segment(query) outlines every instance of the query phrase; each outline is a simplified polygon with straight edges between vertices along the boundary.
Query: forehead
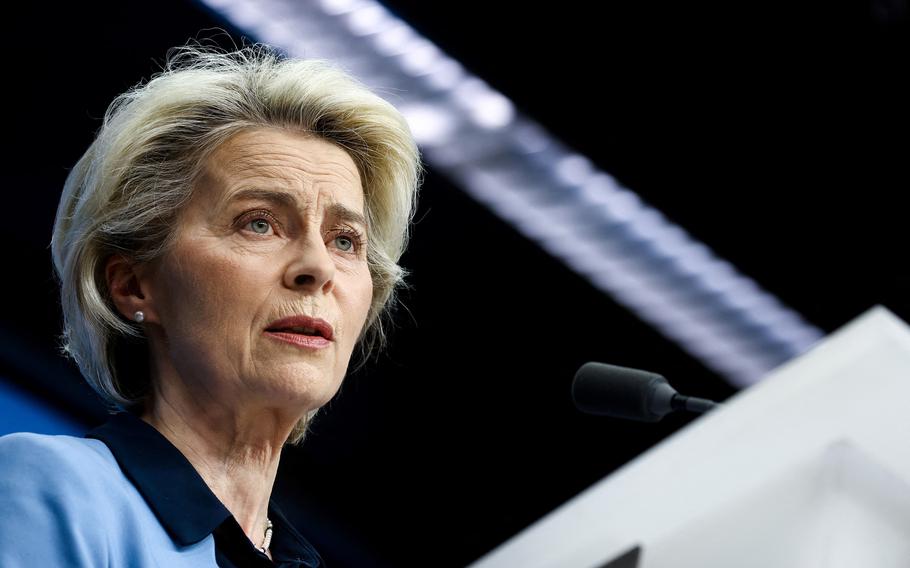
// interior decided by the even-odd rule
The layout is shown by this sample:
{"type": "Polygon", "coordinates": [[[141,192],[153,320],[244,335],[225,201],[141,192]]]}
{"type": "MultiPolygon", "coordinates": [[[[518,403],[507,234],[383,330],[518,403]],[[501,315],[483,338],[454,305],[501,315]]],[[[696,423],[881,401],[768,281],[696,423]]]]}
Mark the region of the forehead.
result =
{"type": "Polygon", "coordinates": [[[225,202],[239,191],[250,188],[293,192],[306,201],[329,195],[329,201],[363,210],[363,192],[359,171],[350,155],[342,148],[324,139],[307,134],[267,128],[239,132],[228,139],[209,156],[205,163],[202,187],[198,188],[212,201],[225,202]]]}

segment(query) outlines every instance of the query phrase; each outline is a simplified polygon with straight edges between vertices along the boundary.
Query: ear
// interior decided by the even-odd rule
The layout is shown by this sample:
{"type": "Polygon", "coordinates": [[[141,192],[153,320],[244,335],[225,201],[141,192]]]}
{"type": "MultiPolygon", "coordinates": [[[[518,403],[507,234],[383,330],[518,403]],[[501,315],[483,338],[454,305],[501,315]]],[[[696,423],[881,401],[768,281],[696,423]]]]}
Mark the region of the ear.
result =
{"type": "Polygon", "coordinates": [[[130,321],[134,321],[134,316],[137,311],[142,311],[145,317],[144,322],[159,322],[149,294],[149,286],[145,279],[147,271],[123,255],[115,254],[108,259],[105,268],[106,281],[112,300],[118,311],[130,321]]]}

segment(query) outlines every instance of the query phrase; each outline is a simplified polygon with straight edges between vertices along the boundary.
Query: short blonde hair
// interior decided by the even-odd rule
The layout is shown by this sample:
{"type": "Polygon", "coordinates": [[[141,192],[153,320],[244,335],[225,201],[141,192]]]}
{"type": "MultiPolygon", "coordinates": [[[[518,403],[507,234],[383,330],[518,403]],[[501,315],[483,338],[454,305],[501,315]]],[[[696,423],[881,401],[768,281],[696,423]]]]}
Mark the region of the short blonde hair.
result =
{"type": "MultiPolygon", "coordinates": [[[[163,71],[115,98],[108,108],[95,139],[67,177],[57,211],[51,246],[61,293],[63,316],[62,351],[76,362],[87,381],[110,406],[126,410],[143,404],[150,378],[118,374],[118,348],[144,343],[141,330],[121,316],[112,303],[104,272],[107,259],[118,252],[139,263],[160,259],[174,243],[173,223],[182,205],[187,203],[207,157],[226,140],[241,131],[265,126],[310,133],[345,148],[357,166],[363,183],[368,229],[368,260],[374,291],[367,321],[358,344],[365,357],[385,345],[384,316],[388,315],[407,273],[397,264],[406,246],[423,171],[418,149],[404,117],[391,105],[341,69],[325,60],[304,60],[282,56],[269,46],[256,44],[228,52],[192,44],[170,50],[163,71]]],[[[312,413],[297,426],[289,441],[302,440],[312,413]]]]}

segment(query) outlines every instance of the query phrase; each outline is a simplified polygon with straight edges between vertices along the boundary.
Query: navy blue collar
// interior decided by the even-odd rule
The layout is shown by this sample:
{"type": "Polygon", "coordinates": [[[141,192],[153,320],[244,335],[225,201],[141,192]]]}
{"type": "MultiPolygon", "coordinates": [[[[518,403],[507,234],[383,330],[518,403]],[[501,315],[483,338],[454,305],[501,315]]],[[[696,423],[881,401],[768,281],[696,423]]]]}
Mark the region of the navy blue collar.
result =
{"type": "Polygon", "coordinates": [[[198,542],[209,535],[231,515],[218,498],[213,494],[199,474],[185,456],[151,425],[130,413],[121,413],[113,416],[107,423],[87,434],[86,437],[99,439],[107,445],[124,472],[141,493],[165,528],[179,545],[187,546],[198,542]]]}
{"type": "MultiPolygon", "coordinates": [[[[107,423],[88,433],[85,437],[98,439],[106,444],[125,474],[140,492],[162,525],[180,546],[189,546],[216,532],[216,549],[224,544],[229,550],[219,551],[219,557],[222,553],[247,555],[253,553],[268,561],[267,557],[258,552],[246,538],[218,538],[219,534],[243,537],[242,531],[229,511],[215,495],[185,456],[155,428],[131,413],[114,414],[107,423]],[[238,543],[243,542],[248,551],[237,550],[238,543]]],[[[273,502],[269,502],[269,515],[275,526],[271,550],[277,565],[315,567],[325,566],[320,557],[311,544],[294,529],[273,502]]]]}

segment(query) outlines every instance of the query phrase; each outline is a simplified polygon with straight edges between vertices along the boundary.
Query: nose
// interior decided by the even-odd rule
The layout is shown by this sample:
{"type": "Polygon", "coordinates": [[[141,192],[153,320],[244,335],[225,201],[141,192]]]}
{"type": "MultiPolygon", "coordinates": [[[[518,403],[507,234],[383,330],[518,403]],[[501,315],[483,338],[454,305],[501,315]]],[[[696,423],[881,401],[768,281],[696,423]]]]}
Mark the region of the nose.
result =
{"type": "Polygon", "coordinates": [[[284,277],[285,285],[290,288],[315,293],[321,290],[325,294],[330,293],[334,287],[335,263],[320,234],[314,230],[303,236],[295,245],[294,259],[288,264],[284,277]]]}

